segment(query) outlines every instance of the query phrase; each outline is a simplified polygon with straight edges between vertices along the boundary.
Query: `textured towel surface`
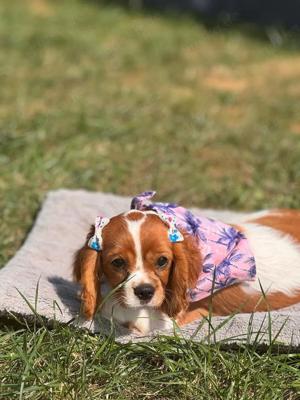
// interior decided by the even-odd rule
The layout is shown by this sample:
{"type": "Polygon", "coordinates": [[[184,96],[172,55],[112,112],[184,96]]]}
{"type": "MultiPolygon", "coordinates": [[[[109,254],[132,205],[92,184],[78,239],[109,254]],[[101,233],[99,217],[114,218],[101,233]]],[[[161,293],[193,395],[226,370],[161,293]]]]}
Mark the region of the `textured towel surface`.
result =
{"type": "MultiPolygon", "coordinates": [[[[93,331],[106,333],[110,332],[110,325],[108,321],[102,319],[95,323],[82,322],[77,317],[80,305],[78,298],[78,286],[72,282],[71,273],[72,258],[75,250],[82,245],[89,226],[94,221],[95,215],[100,213],[109,217],[129,209],[130,199],[109,194],[97,193],[82,191],[59,190],[49,193],[40,212],[32,230],[23,246],[0,272],[0,315],[3,320],[12,313],[20,314],[28,318],[32,317],[32,312],[27,302],[34,306],[36,297],[36,291],[38,283],[37,312],[46,319],[67,322],[75,318],[76,323],[93,331]]],[[[192,336],[196,340],[204,340],[209,334],[212,341],[217,340],[232,342],[248,341],[252,342],[257,340],[257,332],[260,331],[258,341],[268,343],[270,330],[276,341],[289,346],[298,347],[300,343],[300,305],[271,313],[271,325],[268,313],[257,313],[252,316],[248,314],[240,314],[231,318],[217,317],[212,318],[210,325],[206,322],[198,330],[199,322],[195,322],[181,329],[178,334],[188,337],[192,336]]],[[[241,222],[248,214],[227,211],[197,210],[205,215],[228,222],[241,222]]],[[[131,334],[125,329],[116,327],[116,339],[121,342],[149,340],[156,334],[140,338],[131,334]]],[[[164,331],[163,334],[174,335],[174,331],[164,331]]]]}

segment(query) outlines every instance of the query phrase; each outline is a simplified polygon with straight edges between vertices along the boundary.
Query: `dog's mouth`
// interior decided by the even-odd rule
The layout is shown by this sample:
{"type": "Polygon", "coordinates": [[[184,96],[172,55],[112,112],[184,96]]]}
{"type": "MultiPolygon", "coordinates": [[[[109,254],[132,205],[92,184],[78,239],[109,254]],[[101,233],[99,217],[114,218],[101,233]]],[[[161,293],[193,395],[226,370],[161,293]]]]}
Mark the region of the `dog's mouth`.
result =
{"type": "Polygon", "coordinates": [[[151,300],[140,300],[140,304],[143,306],[145,306],[149,305],[150,302],[151,304],[151,300]]]}
{"type": "Polygon", "coordinates": [[[119,301],[119,302],[123,307],[128,308],[138,308],[145,307],[154,308],[158,307],[153,305],[154,304],[150,304],[151,302],[152,301],[140,300],[138,301],[140,302],[133,304],[132,304],[122,297],[119,301]]]}
{"type": "Polygon", "coordinates": [[[157,301],[157,300],[152,298],[151,300],[139,300],[133,304],[127,300],[124,296],[121,296],[119,299],[119,303],[126,308],[143,308],[147,307],[148,308],[152,308],[156,309],[160,307],[162,305],[163,301],[163,298],[161,301],[157,301]]]}

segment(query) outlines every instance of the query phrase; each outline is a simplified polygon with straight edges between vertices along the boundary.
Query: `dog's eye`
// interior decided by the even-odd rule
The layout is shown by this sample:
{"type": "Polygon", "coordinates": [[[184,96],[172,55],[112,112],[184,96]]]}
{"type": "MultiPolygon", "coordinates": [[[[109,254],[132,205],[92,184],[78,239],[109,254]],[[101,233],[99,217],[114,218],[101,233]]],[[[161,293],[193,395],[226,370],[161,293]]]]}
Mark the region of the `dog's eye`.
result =
{"type": "Polygon", "coordinates": [[[158,258],[156,263],[158,267],[160,267],[161,268],[166,266],[168,262],[168,261],[167,257],[163,256],[162,256],[158,258]]]}
{"type": "Polygon", "coordinates": [[[112,260],[111,264],[114,266],[118,268],[121,268],[125,266],[125,260],[121,258],[114,258],[116,259],[112,260]]]}

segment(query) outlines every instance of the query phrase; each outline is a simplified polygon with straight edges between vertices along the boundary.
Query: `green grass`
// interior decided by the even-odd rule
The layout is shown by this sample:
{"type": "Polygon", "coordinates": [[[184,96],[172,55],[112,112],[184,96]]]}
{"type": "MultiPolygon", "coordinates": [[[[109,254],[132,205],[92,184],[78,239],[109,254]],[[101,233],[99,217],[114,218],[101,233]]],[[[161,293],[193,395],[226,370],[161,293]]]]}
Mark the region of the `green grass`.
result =
{"type": "MultiPolygon", "coordinates": [[[[300,83],[300,59],[297,41],[283,33],[283,46],[274,47],[258,33],[250,30],[207,28],[188,17],[179,18],[131,12],[117,6],[88,1],[2,0],[0,4],[0,198],[0,265],[4,264],[15,252],[23,241],[48,190],[64,187],[108,191],[129,196],[149,188],[157,189],[160,200],[180,201],[187,205],[221,208],[252,209],[271,207],[300,207],[300,83]]],[[[197,344],[164,338],[156,344],[123,346],[65,328],[58,328],[50,332],[43,328],[36,332],[7,330],[3,327],[0,342],[0,366],[2,398],[59,399],[111,398],[116,399],[150,398],[161,399],[227,398],[232,399],[294,399],[299,385],[299,355],[259,355],[255,349],[243,348],[235,352],[227,352],[197,344]]]]}
{"type": "Polygon", "coordinates": [[[297,399],[297,389],[300,385],[299,362],[299,354],[282,354],[260,353],[246,347],[233,351],[221,351],[217,344],[213,347],[176,338],[159,338],[156,342],[148,343],[117,345],[112,338],[106,339],[76,331],[69,328],[62,328],[51,331],[44,328],[33,330],[26,330],[3,332],[0,338],[2,352],[0,356],[1,398],[16,399],[22,398],[39,399],[162,399],[271,399],[297,399]]]}

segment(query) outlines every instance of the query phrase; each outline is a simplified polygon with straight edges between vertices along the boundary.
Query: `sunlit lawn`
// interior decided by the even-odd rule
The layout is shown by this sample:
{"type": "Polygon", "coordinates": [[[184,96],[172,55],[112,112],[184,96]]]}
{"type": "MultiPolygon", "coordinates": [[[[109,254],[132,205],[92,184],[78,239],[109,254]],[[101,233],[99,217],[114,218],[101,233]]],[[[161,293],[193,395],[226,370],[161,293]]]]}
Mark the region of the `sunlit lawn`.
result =
{"type": "MultiPolygon", "coordinates": [[[[273,47],[263,34],[252,29],[220,28],[208,29],[190,17],[178,17],[129,11],[121,7],[90,1],[2,0],[0,4],[0,188],[0,265],[4,264],[17,250],[30,227],[47,191],[63,187],[107,191],[130,196],[149,188],[158,190],[158,198],[203,207],[253,209],[272,207],[300,207],[300,56],[297,41],[284,32],[282,47],[273,47]]],[[[254,349],[242,349],[238,352],[222,352],[217,348],[167,341],[140,348],[133,345],[125,347],[111,343],[105,347],[101,339],[62,329],[49,332],[43,329],[36,334],[28,331],[1,333],[0,376],[5,385],[3,398],[63,399],[89,398],[126,399],[144,398],[167,399],[223,398],[234,399],[297,399],[291,387],[299,387],[298,355],[288,357],[257,354],[254,349]],[[20,395],[21,385],[25,391],[20,395]]]]}

